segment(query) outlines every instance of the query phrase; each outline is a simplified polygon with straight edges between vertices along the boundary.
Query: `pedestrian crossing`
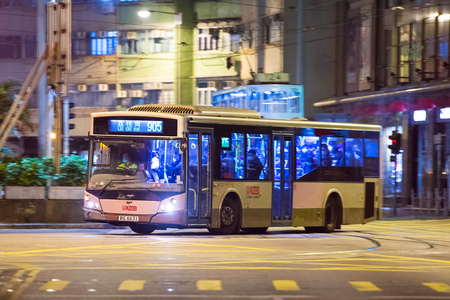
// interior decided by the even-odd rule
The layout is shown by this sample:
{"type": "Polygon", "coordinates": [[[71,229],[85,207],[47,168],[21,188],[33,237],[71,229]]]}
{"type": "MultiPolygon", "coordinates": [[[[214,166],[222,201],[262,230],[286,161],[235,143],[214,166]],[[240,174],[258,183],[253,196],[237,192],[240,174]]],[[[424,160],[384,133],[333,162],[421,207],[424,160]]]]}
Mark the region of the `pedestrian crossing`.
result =
{"type": "MultiPolygon", "coordinates": [[[[348,287],[360,292],[380,292],[384,290],[372,282],[368,281],[348,281],[348,287]]],[[[123,280],[117,288],[120,291],[140,291],[151,285],[145,280],[123,280]]],[[[272,280],[272,284],[274,291],[300,291],[301,287],[296,280],[272,280]]],[[[196,280],[196,287],[198,291],[222,291],[223,289],[222,285],[223,281],[221,280],[196,280]]],[[[57,279],[54,279],[43,284],[39,289],[44,291],[53,292],[62,291],[70,285],[70,281],[66,281],[57,279]]],[[[431,282],[426,282],[421,284],[431,290],[440,293],[450,293],[450,285],[445,283],[431,282]]]]}

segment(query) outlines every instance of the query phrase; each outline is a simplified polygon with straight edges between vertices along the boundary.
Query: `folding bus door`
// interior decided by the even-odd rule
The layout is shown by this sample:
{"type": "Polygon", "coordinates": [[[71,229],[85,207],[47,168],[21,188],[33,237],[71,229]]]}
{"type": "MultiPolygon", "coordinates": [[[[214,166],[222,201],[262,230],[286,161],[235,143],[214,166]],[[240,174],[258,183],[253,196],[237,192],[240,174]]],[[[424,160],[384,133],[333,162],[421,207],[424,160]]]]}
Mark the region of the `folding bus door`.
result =
{"type": "Polygon", "coordinates": [[[211,130],[198,130],[194,131],[190,131],[189,137],[188,154],[188,169],[187,173],[188,183],[188,197],[187,201],[188,213],[188,224],[195,225],[206,225],[210,224],[211,206],[211,197],[212,193],[211,184],[212,180],[211,163],[212,135],[211,130]]]}
{"type": "Polygon", "coordinates": [[[293,136],[287,135],[275,134],[273,138],[274,168],[273,194],[272,197],[272,223],[275,225],[285,225],[287,226],[292,224],[292,194],[293,180],[292,168],[293,146],[293,136]]]}

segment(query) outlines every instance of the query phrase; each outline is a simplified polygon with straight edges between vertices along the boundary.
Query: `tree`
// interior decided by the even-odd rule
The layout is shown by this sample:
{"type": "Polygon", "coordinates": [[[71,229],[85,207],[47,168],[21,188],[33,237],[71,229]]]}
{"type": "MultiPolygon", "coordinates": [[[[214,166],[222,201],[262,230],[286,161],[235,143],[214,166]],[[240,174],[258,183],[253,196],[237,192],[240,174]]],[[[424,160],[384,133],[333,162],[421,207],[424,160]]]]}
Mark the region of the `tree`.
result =
{"type": "MultiPolygon", "coordinates": [[[[11,80],[0,83],[0,123],[2,123],[15,99],[16,95],[20,92],[21,84],[17,81],[11,80]]],[[[30,121],[30,116],[29,112],[26,108],[18,120],[31,130],[33,130],[32,125],[30,121]]]]}

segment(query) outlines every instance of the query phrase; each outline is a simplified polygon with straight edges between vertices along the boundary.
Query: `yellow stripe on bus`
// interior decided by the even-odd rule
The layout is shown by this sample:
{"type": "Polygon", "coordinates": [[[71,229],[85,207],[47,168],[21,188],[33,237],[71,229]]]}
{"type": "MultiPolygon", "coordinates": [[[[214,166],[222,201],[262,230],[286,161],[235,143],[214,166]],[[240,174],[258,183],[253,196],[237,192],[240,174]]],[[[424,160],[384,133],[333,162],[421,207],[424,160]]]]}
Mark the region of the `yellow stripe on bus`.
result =
{"type": "Polygon", "coordinates": [[[276,289],[279,290],[285,290],[283,291],[290,290],[300,290],[300,289],[295,281],[291,280],[273,280],[273,284],[276,289]]]}
{"type": "Polygon", "coordinates": [[[372,283],[368,281],[350,281],[350,284],[359,291],[380,291],[382,290],[372,283]]]}

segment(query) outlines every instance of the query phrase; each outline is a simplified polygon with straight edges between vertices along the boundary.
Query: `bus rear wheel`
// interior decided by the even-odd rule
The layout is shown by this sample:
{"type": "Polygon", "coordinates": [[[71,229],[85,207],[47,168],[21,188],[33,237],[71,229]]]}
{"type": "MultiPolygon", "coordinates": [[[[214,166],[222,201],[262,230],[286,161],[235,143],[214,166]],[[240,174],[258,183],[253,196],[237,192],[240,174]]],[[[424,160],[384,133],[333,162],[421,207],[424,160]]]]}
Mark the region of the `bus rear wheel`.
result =
{"type": "Polygon", "coordinates": [[[239,232],[239,211],[238,206],[235,201],[228,197],[226,197],[223,202],[220,213],[220,220],[221,228],[208,228],[209,232],[213,234],[222,234],[226,235],[235,233],[239,232]]]}
{"type": "Polygon", "coordinates": [[[338,205],[336,200],[334,199],[329,199],[325,207],[325,222],[323,227],[319,227],[320,231],[320,232],[329,233],[333,232],[338,228],[339,216],[338,205]]]}
{"type": "Polygon", "coordinates": [[[314,227],[305,227],[305,231],[309,233],[319,232],[322,233],[329,233],[333,232],[337,229],[338,229],[340,224],[339,223],[340,218],[339,217],[339,208],[337,200],[334,198],[332,198],[327,201],[325,208],[324,226],[314,227]]]}
{"type": "Polygon", "coordinates": [[[129,226],[132,231],[139,234],[149,234],[153,232],[156,228],[155,226],[146,224],[130,224],[129,226]]]}

